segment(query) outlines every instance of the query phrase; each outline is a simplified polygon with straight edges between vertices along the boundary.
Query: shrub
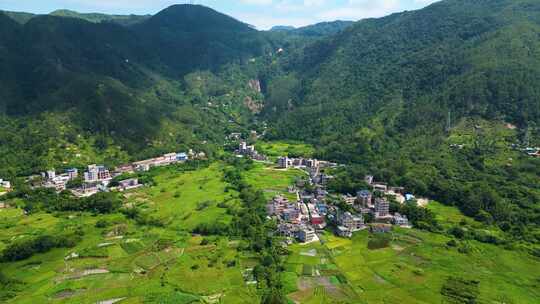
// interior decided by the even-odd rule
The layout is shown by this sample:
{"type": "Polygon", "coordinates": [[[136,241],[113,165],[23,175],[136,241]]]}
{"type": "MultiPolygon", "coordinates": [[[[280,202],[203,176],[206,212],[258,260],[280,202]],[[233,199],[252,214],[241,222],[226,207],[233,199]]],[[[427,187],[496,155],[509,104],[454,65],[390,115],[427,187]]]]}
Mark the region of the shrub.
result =
{"type": "Polygon", "coordinates": [[[368,249],[373,250],[382,249],[388,247],[390,244],[391,238],[391,234],[379,233],[372,235],[372,236],[368,242],[368,249]]]}

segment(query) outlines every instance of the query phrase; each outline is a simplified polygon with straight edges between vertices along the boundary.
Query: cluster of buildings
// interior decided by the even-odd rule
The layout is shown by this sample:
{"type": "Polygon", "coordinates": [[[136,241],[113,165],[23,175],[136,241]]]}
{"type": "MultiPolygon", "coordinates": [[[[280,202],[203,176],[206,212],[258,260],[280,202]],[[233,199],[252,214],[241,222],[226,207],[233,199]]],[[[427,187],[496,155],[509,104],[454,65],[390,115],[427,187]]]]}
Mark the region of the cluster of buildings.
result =
{"type": "Polygon", "coordinates": [[[291,202],[286,198],[280,195],[278,195],[271,200],[267,205],[267,212],[268,216],[276,218],[278,221],[278,233],[290,239],[296,239],[301,242],[307,243],[319,240],[315,232],[316,228],[321,229],[325,227],[326,223],[323,212],[326,212],[326,206],[321,206],[313,204],[305,204],[299,200],[291,202]]]}
{"type": "Polygon", "coordinates": [[[246,141],[241,141],[238,148],[235,152],[236,155],[248,157],[254,160],[261,161],[266,161],[268,158],[264,155],[260,153],[256,150],[254,145],[248,145],[246,141]]]}
{"type": "MultiPolygon", "coordinates": [[[[109,186],[113,178],[117,177],[123,174],[148,171],[152,168],[157,167],[167,166],[172,164],[184,162],[190,159],[205,158],[206,156],[204,152],[196,153],[191,150],[187,153],[167,153],[162,156],[119,166],[115,168],[112,172],[106,166],[93,164],[88,166],[81,176],[76,168],[67,169],[64,173],[60,174],[53,170],[42,173],[43,182],[42,187],[53,188],[58,192],[66,190],[69,182],[79,178],[83,181],[81,186],[71,190],[74,195],[80,197],[90,196],[98,192],[105,192],[111,190],[109,186]]],[[[137,178],[130,178],[119,182],[115,190],[123,191],[141,187],[137,178]]]]}
{"type": "Polygon", "coordinates": [[[312,242],[318,240],[317,232],[332,224],[337,235],[350,238],[354,232],[369,228],[373,232],[388,232],[395,226],[410,228],[411,226],[406,216],[398,213],[391,213],[388,197],[392,197],[401,204],[415,199],[413,195],[405,193],[404,187],[390,187],[385,183],[375,182],[373,176],[365,176],[365,182],[370,185],[370,189],[358,191],[356,196],[342,196],[341,199],[351,206],[350,211],[343,210],[336,205],[326,203],[329,196],[337,198],[328,194],[324,185],[333,177],[324,173],[323,169],[339,165],[333,163],[312,159],[279,157],[277,165],[280,169],[297,168],[305,170],[309,175],[309,181],[299,180],[295,185],[288,188],[289,193],[296,193],[298,201],[292,202],[280,195],[273,198],[267,205],[267,215],[278,220],[278,234],[287,237],[289,241],[295,239],[301,242],[312,242]],[[309,192],[301,189],[305,187],[307,182],[313,186],[309,192]],[[367,225],[365,219],[369,214],[373,221],[367,225]]]}
{"type": "Polygon", "coordinates": [[[78,178],[79,174],[78,169],[74,168],[70,168],[61,174],[57,174],[55,170],[50,170],[46,172],[41,173],[43,180],[43,187],[49,188],[53,188],[58,192],[66,190],[68,182],[78,178]]]}
{"type": "Polygon", "coordinates": [[[149,171],[151,168],[156,167],[167,166],[176,163],[180,162],[184,162],[191,158],[204,158],[206,155],[202,152],[195,154],[191,149],[188,154],[183,152],[181,153],[169,153],[159,157],[149,159],[136,162],[132,164],[124,165],[122,169],[124,170],[139,171],[149,171]]]}

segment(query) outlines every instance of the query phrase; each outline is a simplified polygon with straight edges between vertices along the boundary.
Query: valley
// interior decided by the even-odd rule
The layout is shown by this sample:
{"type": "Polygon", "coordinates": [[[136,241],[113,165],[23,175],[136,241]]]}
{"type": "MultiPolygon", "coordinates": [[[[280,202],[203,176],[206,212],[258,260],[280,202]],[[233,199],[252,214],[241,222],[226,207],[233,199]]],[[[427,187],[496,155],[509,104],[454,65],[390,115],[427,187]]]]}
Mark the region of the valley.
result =
{"type": "MultiPolygon", "coordinates": [[[[540,39],[540,3],[536,0],[443,0],[422,4],[422,8],[354,21],[330,20],[305,26],[277,25],[266,31],[204,5],[176,4],[151,14],[111,14],[56,10],[46,14],[0,11],[0,303],[45,303],[122,304],[127,303],[398,304],[517,304],[540,303],[540,39]]],[[[235,9],[263,4],[243,1],[235,9]]],[[[359,5],[358,1],[348,1],[343,7],[359,5]]],[[[309,9],[331,4],[318,2],[309,9]]]]}

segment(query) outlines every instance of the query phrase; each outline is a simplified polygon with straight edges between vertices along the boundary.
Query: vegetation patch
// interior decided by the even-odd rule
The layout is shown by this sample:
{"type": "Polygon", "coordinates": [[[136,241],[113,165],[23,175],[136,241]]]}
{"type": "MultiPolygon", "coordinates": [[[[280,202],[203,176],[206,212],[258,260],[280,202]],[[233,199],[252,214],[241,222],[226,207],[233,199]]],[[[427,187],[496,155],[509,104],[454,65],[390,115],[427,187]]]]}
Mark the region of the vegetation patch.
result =
{"type": "Polygon", "coordinates": [[[460,278],[454,277],[449,277],[443,285],[441,289],[441,293],[444,297],[447,303],[456,304],[472,304],[477,303],[477,300],[479,292],[479,281],[475,280],[468,280],[460,278]]]}
{"type": "Polygon", "coordinates": [[[376,233],[371,236],[369,240],[367,245],[368,249],[373,250],[381,249],[389,247],[392,240],[392,235],[388,233],[376,233]]]}

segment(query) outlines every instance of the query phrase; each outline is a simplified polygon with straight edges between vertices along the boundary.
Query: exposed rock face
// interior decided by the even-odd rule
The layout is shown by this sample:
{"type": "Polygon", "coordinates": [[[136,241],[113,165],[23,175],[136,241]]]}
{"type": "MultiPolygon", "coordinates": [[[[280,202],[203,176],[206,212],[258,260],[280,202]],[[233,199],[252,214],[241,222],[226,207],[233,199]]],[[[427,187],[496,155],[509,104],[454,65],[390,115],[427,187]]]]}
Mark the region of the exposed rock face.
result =
{"type": "Polygon", "coordinates": [[[257,79],[251,79],[250,81],[249,79],[248,85],[250,88],[260,93],[261,91],[261,85],[259,80],[257,79]]]}
{"type": "Polygon", "coordinates": [[[245,105],[252,113],[257,114],[261,112],[264,106],[263,104],[255,100],[254,100],[249,96],[248,96],[244,99],[244,103],[245,105]]]}

